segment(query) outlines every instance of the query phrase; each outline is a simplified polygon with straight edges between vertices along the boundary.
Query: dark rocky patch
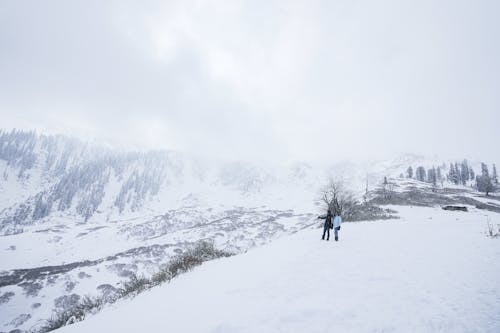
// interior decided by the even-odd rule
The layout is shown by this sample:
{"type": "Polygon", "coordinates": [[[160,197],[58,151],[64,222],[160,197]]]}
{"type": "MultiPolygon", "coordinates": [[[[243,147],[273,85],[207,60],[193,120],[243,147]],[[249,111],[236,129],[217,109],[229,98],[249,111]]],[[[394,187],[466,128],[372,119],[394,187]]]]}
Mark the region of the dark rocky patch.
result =
{"type": "Polygon", "coordinates": [[[463,196],[455,196],[454,198],[456,199],[459,204],[465,204],[473,206],[478,209],[486,210],[498,213],[500,213],[500,207],[496,205],[486,204],[472,198],[463,196]]]}
{"type": "Polygon", "coordinates": [[[459,206],[447,205],[442,207],[443,210],[454,211],[462,211],[466,212],[468,211],[467,207],[463,206],[459,206]]]}
{"type": "Polygon", "coordinates": [[[78,268],[94,266],[107,261],[113,261],[122,258],[126,258],[135,257],[143,255],[152,257],[165,255],[165,249],[173,246],[186,245],[192,244],[190,242],[175,245],[167,244],[160,245],[156,244],[149,246],[135,248],[103,258],[95,260],[87,260],[56,266],[47,266],[25,269],[15,269],[8,272],[0,273],[0,288],[11,285],[19,284],[24,281],[30,281],[47,280],[48,283],[55,281],[60,274],[66,273],[75,269],[78,268]]]}
{"type": "Polygon", "coordinates": [[[107,226],[97,226],[95,227],[87,228],[87,231],[90,232],[96,231],[101,229],[108,228],[107,226]]]}
{"type": "Polygon", "coordinates": [[[386,208],[382,208],[369,203],[362,203],[364,204],[359,204],[354,207],[353,212],[350,217],[346,221],[354,222],[359,221],[369,221],[380,220],[395,219],[400,218],[396,214],[398,213],[393,210],[386,208]]]}
{"type": "Polygon", "coordinates": [[[390,204],[394,205],[411,206],[419,206],[430,207],[438,205],[443,206],[457,203],[452,198],[429,190],[425,190],[415,187],[410,187],[407,191],[387,193],[380,189],[374,191],[375,197],[368,202],[373,205],[386,205],[390,204]]]}
{"type": "Polygon", "coordinates": [[[36,233],[63,233],[64,231],[58,229],[52,228],[48,228],[46,229],[41,229],[33,231],[36,233]]]}
{"type": "Polygon", "coordinates": [[[81,279],[85,278],[89,278],[92,276],[88,274],[87,273],[82,271],[83,272],[79,272],[78,275],[78,277],[81,279]]]}
{"type": "Polygon", "coordinates": [[[56,275],[48,276],[47,279],[47,285],[54,285],[57,281],[59,277],[59,276],[57,273],[56,275]]]}
{"type": "Polygon", "coordinates": [[[17,327],[21,325],[31,318],[31,315],[29,314],[20,314],[19,316],[12,320],[9,324],[15,327],[17,327]]]}
{"type": "Polygon", "coordinates": [[[41,283],[37,282],[24,281],[26,282],[19,283],[18,286],[22,287],[24,292],[26,296],[33,296],[31,297],[37,296],[39,291],[41,290],[43,286],[41,283]]]}
{"type": "Polygon", "coordinates": [[[483,203],[471,197],[465,196],[462,194],[468,190],[444,188],[446,189],[439,189],[438,192],[434,192],[429,188],[426,189],[414,187],[410,187],[407,191],[387,193],[380,189],[378,189],[373,192],[374,196],[369,202],[370,204],[377,205],[387,205],[418,206],[431,207],[440,206],[469,205],[477,208],[500,213],[500,206],[483,203]]]}
{"type": "Polygon", "coordinates": [[[15,293],[13,292],[4,292],[0,297],[0,305],[6,303],[8,303],[13,296],[15,296],[15,293]]]}

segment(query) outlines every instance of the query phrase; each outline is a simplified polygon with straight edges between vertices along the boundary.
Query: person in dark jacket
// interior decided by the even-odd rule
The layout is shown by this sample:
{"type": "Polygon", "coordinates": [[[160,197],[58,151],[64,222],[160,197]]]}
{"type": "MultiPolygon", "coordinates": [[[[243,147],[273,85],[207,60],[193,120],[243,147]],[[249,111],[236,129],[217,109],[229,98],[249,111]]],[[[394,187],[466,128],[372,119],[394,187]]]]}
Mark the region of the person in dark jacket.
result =
{"type": "Polygon", "coordinates": [[[327,241],[329,241],[330,235],[330,230],[333,226],[332,221],[332,215],[330,210],[328,210],[327,215],[318,217],[318,219],[325,219],[323,232],[322,239],[323,241],[325,238],[325,234],[327,234],[327,241]]]}

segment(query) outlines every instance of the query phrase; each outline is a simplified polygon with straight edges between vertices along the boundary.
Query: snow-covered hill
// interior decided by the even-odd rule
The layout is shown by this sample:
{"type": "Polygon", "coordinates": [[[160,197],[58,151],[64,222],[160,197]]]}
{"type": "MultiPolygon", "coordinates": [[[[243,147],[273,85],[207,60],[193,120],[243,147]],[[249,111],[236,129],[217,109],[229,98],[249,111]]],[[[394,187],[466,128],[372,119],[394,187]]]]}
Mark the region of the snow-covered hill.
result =
{"type": "Polygon", "coordinates": [[[312,199],[301,193],[314,194],[323,174],[314,173],[307,164],[294,163],[273,171],[244,161],[220,164],[208,163],[177,152],[160,151],[140,152],[116,151],[65,137],[39,135],[33,132],[12,131],[0,133],[0,168],[2,175],[0,182],[0,233],[5,234],[21,233],[34,224],[42,224],[54,218],[61,218],[80,223],[128,218],[137,218],[161,214],[167,210],[192,205],[205,204],[211,206],[227,203],[231,205],[251,202],[255,205],[269,202],[269,194],[274,197],[287,193],[293,193],[286,200],[291,202],[294,193],[300,193],[300,200],[307,197],[306,205],[310,206],[312,199]]]}
{"type": "MultiPolygon", "coordinates": [[[[147,152],[120,151],[62,136],[48,136],[29,132],[0,132],[0,279],[0,331],[15,329],[26,330],[51,317],[54,311],[63,311],[77,304],[86,295],[98,297],[114,292],[124,282],[135,276],[150,276],[177,254],[182,253],[198,240],[212,240],[218,248],[235,253],[241,253],[317,224],[315,217],[322,209],[319,199],[320,190],[331,178],[342,179],[360,199],[368,183],[369,195],[365,197],[379,204],[387,204],[378,189],[385,175],[394,185],[394,197],[401,205],[421,200],[415,204],[436,205],[444,203],[460,203],[472,206],[483,205],[484,210],[500,211],[500,207],[494,199],[484,198],[469,187],[445,185],[440,194],[433,194],[431,186],[418,181],[398,178],[411,165],[429,168],[440,163],[437,159],[411,155],[399,156],[393,160],[368,163],[341,162],[320,166],[304,162],[296,162],[278,166],[265,166],[239,161],[228,163],[201,160],[178,152],[159,151],[147,152]]],[[[375,220],[378,216],[366,216],[375,220]]]]}
{"type": "MultiPolygon", "coordinates": [[[[384,176],[395,177],[405,173],[408,166],[429,168],[444,165],[443,174],[450,161],[409,154],[396,157],[391,160],[365,163],[335,162],[330,165],[314,166],[305,162],[289,163],[275,167],[265,167],[249,162],[214,163],[200,160],[178,152],[162,151],[137,152],[116,150],[62,136],[46,135],[14,130],[9,132],[0,130],[0,234],[22,233],[30,225],[43,223],[55,217],[64,218],[76,222],[100,221],[160,214],[169,209],[176,209],[187,204],[204,204],[212,206],[229,201],[233,204],[246,205],[250,202],[255,205],[269,204],[276,208],[280,201],[286,201],[284,207],[310,206],[317,196],[318,190],[331,177],[342,178],[356,193],[362,193],[367,186],[372,188],[378,185],[384,176]]],[[[472,163],[478,172],[478,163],[472,163]]]]}
{"type": "MultiPolygon", "coordinates": [[[[117,303],[85,321],[62,328],[61,332],[219,332],[472,332],[496,333],[500,331],[500,242],[485,235],[485,212],[473,209],[469,213],[444,211],[438,208],[397,207],[402,220],[371,223],[343,224],[339,243],[320,241],[320,229],[311,228],[240,255],[207,263],[165,285],[153,289],[135,298],[117,303]]],[[[487,213],[494,221],[499,222],[499,214],[487,213]]]]}

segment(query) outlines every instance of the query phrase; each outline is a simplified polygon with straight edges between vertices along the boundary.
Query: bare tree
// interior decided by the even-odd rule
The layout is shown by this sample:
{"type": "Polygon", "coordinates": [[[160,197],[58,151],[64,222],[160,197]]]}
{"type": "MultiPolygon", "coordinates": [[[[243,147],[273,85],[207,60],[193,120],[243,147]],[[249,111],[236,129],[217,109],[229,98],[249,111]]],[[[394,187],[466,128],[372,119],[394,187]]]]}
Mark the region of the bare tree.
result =
{"type": "Polygon", "coordinates": [[[395,184],[393,183],[388,183],[387,186],[387,198],[390,199],[391,199],[394,194],[394,192],[395,184]]]}
{"type": "Polygon", "coordinates": [[[347,221],[353,214],[355,205],[357,204],[354,194],[347,189],[343,180],[330,179],[327,185],[322,189],[321,194],[321,200],[324,204],[326,209],[330,209],[333,214],[341,214],[347,221]]]}
{"type": "Polygon", "coordinates": [[[394,193],[394,190],[395,184],[388,181],[387,177],[385,176],[383,181],[381,185],[381,189],[383,196],[384,199],[391,199],[394,193]]]}

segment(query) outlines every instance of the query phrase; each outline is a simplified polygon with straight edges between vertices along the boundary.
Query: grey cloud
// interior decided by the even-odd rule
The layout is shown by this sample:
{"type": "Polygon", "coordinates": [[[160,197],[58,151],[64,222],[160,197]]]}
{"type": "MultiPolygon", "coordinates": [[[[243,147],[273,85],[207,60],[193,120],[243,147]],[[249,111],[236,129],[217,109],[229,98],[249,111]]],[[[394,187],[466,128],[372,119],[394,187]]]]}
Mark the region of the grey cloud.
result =
{"type": "Polygon", "coordinates": [[[401,152],[438,154],[500,160],[500,156],[490,148],[492,142],[498,142],[500,61],[500,49],[497,42],[500,26],[495,16],[500,8],[495,1],[421,1],[417,3],[402,1],[323,1],[264,2],[252,1],[133,2],[123,1],[5,1],[0,6],[0,110],[3,127],[37,128],[46,131],[61,131],[150,148],[174,148],[207,155],[265,160],[375,157],[401,152]]]}

